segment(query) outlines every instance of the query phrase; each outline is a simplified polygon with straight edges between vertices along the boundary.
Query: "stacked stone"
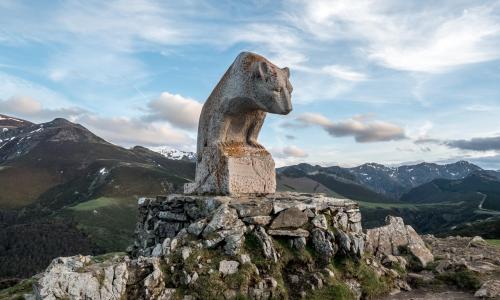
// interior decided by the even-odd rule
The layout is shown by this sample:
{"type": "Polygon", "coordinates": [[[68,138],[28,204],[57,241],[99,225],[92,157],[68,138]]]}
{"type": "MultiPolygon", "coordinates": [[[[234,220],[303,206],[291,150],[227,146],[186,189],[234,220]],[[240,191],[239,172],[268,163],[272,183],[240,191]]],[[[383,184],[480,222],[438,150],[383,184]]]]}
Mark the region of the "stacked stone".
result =
{"type": "Polygon", "coordinates": [[[339,252],[345,255],[361,256],[364,251],[365,236],[362,232],[361,217],[357,203],[350,200],[328,197],[322,194],[286,193],[271,194],[267,196],[221,196],[171,195],[154,198],[142,198],[139,202],[139,221],[136,228],[136,239],[129,251],[133,256],[166,256],[179,237],[188,235],[197,242],[197,246],[204,248],[222,247],[227,255],[237,255],[242,247],[246,234],[253,233],[259,240],[263,248],[263,252],[267,258],[274,261],[278,260],[271,238],[287,238],[291,246],[300,249],[309,244],[327,259],[339,252]]]}

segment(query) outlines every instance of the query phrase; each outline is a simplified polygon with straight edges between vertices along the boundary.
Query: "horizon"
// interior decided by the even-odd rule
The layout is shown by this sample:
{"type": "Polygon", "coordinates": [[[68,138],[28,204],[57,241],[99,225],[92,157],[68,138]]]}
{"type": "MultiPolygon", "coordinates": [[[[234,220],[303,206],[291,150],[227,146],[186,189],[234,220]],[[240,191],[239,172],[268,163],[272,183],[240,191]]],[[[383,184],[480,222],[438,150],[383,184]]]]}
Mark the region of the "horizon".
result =
{"type": "MultiPolygon", "coordinates": [[[[463,162],[475,165],[479,167],[484,170],[496,171],[500,172],[500,170],[482,168],[482,167],[466,160],[456,160],[458,161],[442,162],[430,162],[424,161],[406,162],[399,164],[389,165],[380,164],[376,162],[371,161],[367,161],[361,164],[349,165],[331,164],[333,165],[321,165],[313,163],[302,162],[298,162],[293,164],[278,166],[275,168],[281,168],[305,163],[314,166],[327,167],[338,166],[344,168],[354,168],[359,167],[365,165],[370,165],[374,164],[389,168],[395,168],[407,166],[407,167],[420,165],[421,164],[434,164],[442,166],[455,164],[463,162]]],[[[156,146],[148,147],[141,145],[133,145],[128,147],[115,144],[113,145],[117,146],[122,147],[126,149],[132,149],[136,147],[143,147],[156,152],[160,153],[164,150],[171,151],[178,151],[184,153],[196,155],[196,153],[194,152],[177,149],[169,146],[156,146]]],[[[10,118],[21,121],[26,121],[31,122],[27,120],[13,116],[4,115],[0,114],[0,120],[2,120],[2,116],[10,118]]],[[[62,119],[70,122],[72,122],[64,118],[58,117],[48,122],[52,122],[58,119],[62,119]]],[[[80,125],[84,125],[77,123],[73,124],[80,125]]],[[[36,125],[41,125],[39,124],[33,123],[36,125]]]]}
{"type": "Polygon", "coordinates": [[[444,1],[437,4],[429,2],[360,1],[354,4],[347,1],[253,1],[238,3],[215,1],[177,4],[152,1],[90,1],[83,4],[78,1],[45,2],[0,0],[0,113],[38,123],[61,117],[80,124],[110,142],[122,146],[168,147],[193,152],[196,139],[197,119],[203,103],[240,51],[258,52],[279,66],[290,67],[294,110],[286,117],[268,114],[259,140],[273,155],[278,166],[306,163],[323,165],[355,166],[368,162],[390,165],[405,165],[417,162],[447,163],[464,159],[485,169],[500,170],[500,133],[497,116],[500,111],[500,91],[498,87],[500,64],[500,1],[467,2],[444,1]]]}

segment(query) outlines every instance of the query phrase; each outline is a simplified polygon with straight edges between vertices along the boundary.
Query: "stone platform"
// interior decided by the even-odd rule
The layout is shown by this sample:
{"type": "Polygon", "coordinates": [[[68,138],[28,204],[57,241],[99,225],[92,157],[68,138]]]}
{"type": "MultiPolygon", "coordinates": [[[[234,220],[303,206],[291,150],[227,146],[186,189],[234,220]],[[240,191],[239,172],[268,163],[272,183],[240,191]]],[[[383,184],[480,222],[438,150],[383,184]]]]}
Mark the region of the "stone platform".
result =
{"type": "Polygon", "coordinates": [[[309,194],[284,192],[260,196],[203,196],[174,194],[155,198],[142,198],[139,202],[139,219],[136,229],[136,239],[133,246],[128,249],[131,256],[164,256],[169,254],[173,242],[187,236],[200,248],[210,248],[221,247],[226,255],[238,255],[245,238],[245,234],[252,233],[265,245],[269,245],[264,251],[268,259],[277,260],[276,254],[272,247],[271,237],[289,240],[290,244],[302,249],[309,243],[319,252],[331,257],[338,251],[351,255],[361,256],[364,250],[364,236],[362,232],[361,219],[358,204],[352,200],[328,197],[322,194],[309,194]]]}

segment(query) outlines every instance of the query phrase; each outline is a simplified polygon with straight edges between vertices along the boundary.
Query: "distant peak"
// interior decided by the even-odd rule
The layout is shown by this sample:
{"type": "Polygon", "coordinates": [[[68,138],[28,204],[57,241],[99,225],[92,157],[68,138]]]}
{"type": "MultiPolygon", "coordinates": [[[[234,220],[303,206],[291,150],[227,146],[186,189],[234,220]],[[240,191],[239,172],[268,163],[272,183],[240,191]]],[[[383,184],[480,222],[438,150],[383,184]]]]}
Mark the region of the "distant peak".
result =
{"type": "Polygon", "coordinates": [[[50,123],[56,125],[62,125],[75,124],[73,123],[68,120],[64,118],[56,118],[52,121],[48,123],[50,123]]]}

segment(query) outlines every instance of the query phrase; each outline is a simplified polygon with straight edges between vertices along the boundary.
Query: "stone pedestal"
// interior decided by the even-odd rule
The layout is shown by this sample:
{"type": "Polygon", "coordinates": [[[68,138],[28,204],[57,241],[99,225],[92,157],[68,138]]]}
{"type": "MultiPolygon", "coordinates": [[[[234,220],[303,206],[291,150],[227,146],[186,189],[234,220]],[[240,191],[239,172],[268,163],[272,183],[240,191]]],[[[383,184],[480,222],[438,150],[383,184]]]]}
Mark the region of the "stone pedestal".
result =
{"type": "Polygon", "coordinates": [[[270,153],[262,148],[249,147],[248,145],[233,144],[222,147],[221,151],[219,147],[205,147],[202,157],[202,160],[198,162],[196,170],[195,183],[190,183],[185,185],[185,194],[202,194],[224,195],[267,194],[274,193],[276,189],[275,166],[274,161],[270,153]]]}
{"type": "MultiPolygon", "coordinates": [[[[220,247],[228,255],[236,255],[240,250],[246,234],[253,234],[272,247],[271,237],[289,239],[291,243],[298,243],[298,247],[311,243],[319,252],[331,257],[338,251],[348,254],[361,256],[364,248],[364,236],[362,232],[360,211],[356,202],[346,199],[328,197],[321,194],[309,194],[284,192],[260,196],[219,196],[173,195],[142,199],[139,204],[139,221],[136,228],[136,240],[130,252],[135,256],[159,256],[166,255],[173,240],[190,236],[201,248],[211,248],[220,247]]],[[[268,259],[276,260],[274,249],[266,250],[268,259]]]]}

